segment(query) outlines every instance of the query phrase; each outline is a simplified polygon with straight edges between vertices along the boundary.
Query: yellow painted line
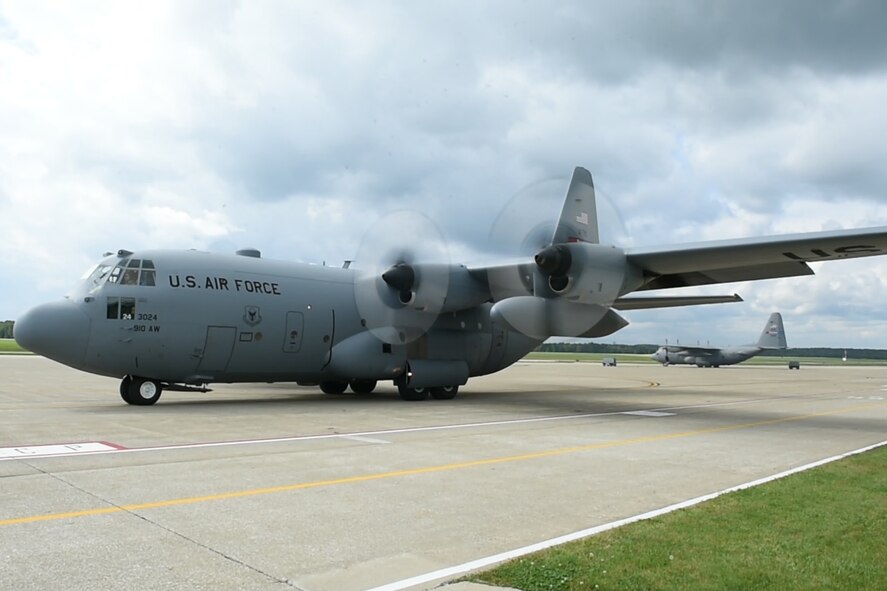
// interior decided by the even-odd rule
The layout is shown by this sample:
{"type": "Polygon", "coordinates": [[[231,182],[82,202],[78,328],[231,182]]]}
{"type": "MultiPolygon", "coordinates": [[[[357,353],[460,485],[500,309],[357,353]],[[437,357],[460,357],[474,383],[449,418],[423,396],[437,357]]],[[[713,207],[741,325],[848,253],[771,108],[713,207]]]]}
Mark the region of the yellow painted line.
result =
{"type": "Polygon", "coordinates": [[[245,490],[143,503],[22,517],[0,520],[0,526],[69,519],[192,504],[233,499],[316,488],[456,470],[475,467],[530,460],[615,447],[662,441],[798,421],[878,407],[887,406],[886,402],[852,406],[846,408],[768,420],[656,435],[651,435],[584,445],[573,446],[537,452],[415,468],[363,475],[245,490]]]}

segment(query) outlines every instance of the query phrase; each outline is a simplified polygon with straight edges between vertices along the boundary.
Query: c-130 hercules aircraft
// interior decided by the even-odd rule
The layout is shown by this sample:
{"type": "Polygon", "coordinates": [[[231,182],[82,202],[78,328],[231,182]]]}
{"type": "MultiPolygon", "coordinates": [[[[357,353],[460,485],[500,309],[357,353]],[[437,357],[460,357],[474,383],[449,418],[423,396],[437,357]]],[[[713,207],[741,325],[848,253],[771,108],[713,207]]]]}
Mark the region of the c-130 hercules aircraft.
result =
{"type": "Polygon", "coordinates": [[[231,256],[193,251],[150,250],[135,252],[120,250],[104,259],[66,299],[36,306],[16,321],[13,333],[20,346],[80,370],[122,379],[119,394],[132,405],[153,405],[164,391],[205,391],[208,383],[293,382],[318,385],[325,393],[371,392],[379,381],[393,381],[404,400],[451,399],[470,377],[490,374],[512,365],[550,336],[604,337],[629,324],[615,311],[740,301],[739,295],[626,297],[633,292],[814,274],[807,263],[886,254],[887,227],[716,241],[671,246],[622,248],[599,243],[594,186],[588,170],[575,168],[556,226],[533,256],[506,263],[473,267],[421,259],[410,244],[389,248],[377,269],[337,268],[263,259],[257,250],[244,249],[231,256]]]}
{"type": "Polygon", "coordinates": [[[666,366],[672,364],[684,364],[695,365],[700,368],[711,367],[717,368],[723,365],[730,365],[740,363],[757,355],[765,350],[787,349],[787,343],[781,313],[775,312],[770,315],[756,344],[725,348],[696,346],[666,345],[661,347],[650,357],[666,366]]]}

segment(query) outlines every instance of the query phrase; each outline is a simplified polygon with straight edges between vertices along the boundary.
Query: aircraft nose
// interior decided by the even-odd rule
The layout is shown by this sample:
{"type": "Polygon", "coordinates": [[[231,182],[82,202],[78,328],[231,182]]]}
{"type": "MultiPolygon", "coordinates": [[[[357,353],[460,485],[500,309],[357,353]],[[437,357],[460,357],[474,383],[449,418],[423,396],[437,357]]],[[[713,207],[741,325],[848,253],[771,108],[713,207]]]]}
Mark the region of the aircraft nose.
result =
{"type": "Polygon", "coordinates": [[[90,324],[90,318],[71,301],[59,301],[39,305],[28,311],[14,323],[14,338],[21,347],[30,351],[69,365],[77,365],[84,359],[88,341],[90,324]]]}

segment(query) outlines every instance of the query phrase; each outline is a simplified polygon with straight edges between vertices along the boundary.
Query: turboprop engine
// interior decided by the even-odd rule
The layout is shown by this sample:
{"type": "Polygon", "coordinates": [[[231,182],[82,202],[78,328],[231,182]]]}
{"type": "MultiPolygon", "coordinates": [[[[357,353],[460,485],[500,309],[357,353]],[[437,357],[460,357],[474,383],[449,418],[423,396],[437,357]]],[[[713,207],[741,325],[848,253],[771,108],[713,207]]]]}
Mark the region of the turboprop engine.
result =
{"type": "Polygon", "coordinates": [[[612,246],[579,242],[552,245],[535,254],[535,262],[538,270],[534,282],[534,292],[536,296],[549,298],[557,296],[575,303],[584,304],[611,305],[619,295],[624,283],[627,266],[623,249],[612,246]]]}
{"type": "Polygon", "coordinates": [[[611,334],[629,323],[610,308],[621,292],[631,267],[626,263],[624,252],[617,247],[583,242],[569,242],[549,246],[536,253],[533,280],[533,296],[512,297],[496,303],[492,311],[493,315],[524,334],[543,339],[552,336],[601,337],[611,334]]]}

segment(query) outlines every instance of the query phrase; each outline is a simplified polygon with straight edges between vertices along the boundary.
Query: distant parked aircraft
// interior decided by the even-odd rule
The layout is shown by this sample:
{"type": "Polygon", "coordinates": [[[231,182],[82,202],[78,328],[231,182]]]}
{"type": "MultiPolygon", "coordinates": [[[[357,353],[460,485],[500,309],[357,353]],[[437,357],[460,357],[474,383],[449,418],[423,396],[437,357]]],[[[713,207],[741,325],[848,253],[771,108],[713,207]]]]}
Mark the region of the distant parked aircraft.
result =
{"type": "Polygon", "coordinates": [[[783,349],[787,347],[784,328],[781,314],[777,312],[771,314],[759,339],[756,344],[736,347],[723,348],[701,347],[687,347],[679,345],[668,345],[661,347],[651,357],[664,365],[675,364],[694,364],[700,367],[716,367],[740,363],[760,353],[766,349],[783,349]]]}

